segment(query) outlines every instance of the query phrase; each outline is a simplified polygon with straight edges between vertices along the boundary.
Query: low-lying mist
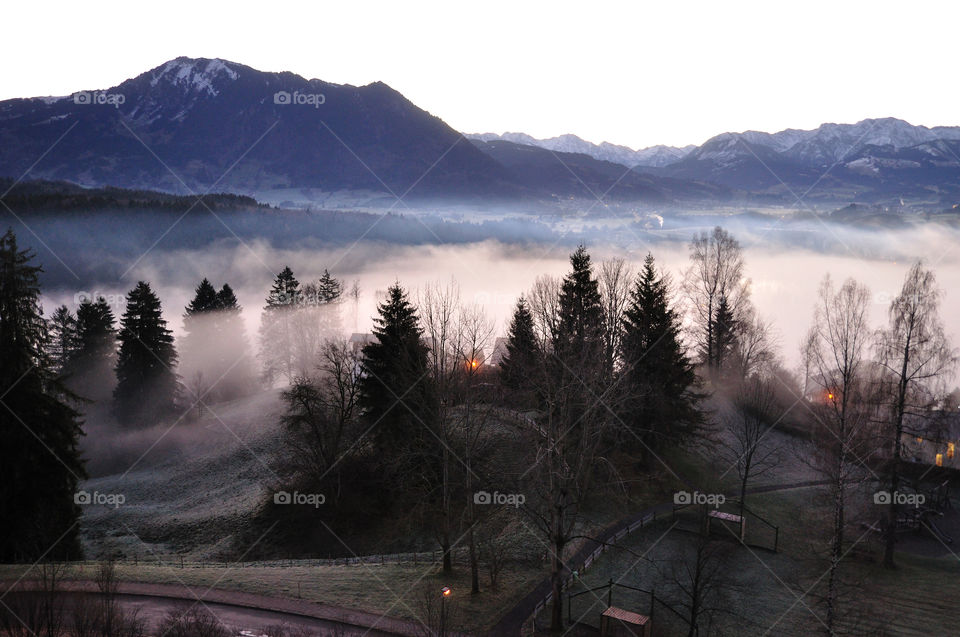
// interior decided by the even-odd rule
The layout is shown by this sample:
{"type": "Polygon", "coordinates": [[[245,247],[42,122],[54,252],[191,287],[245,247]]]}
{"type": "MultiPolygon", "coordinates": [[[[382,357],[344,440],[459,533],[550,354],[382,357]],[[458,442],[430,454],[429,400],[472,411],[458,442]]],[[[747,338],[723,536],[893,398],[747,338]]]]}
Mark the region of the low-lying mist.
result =
{"type": "MultiPolygon", "coordinates": [[[[864,229],[807,218],[803,223],[758,215],[692,215],[672,220],[583,218],[450,221],[335,213],[325,225],[322,214],[269,212],[259,219],[214,218],[208,214],[155,218],[143,223],[106,215],[28,218],[29,232],[15,227],[23,245],[33,247],[45,268],[44,303],[48,316],[61,302],[73,310],[83,297],[105,296],[119,320],[124,308],[124,295],[140,280],[148,281],[160,298],[168,325],[182,343],[184,309],[203,277],[218,288],[229,283],[243,308],[242,316],[251,353],[255,354],[262,306],[275,274],[290,265],[302,285],[314,281],[327,269],[349,289],[356,280],[360,291],[356,299],[345,293],[340,319],[344,334],[369,331],[379,297],[396,280],[413,293],[429,283],[457,281],[464,302],[480,304],[497,324],[497,334],[503,336],[516,299],[542,274],[561,276],[569,269],[568,256],[579,241],[586,244],[595,262],[619,256],[638,266],[649,251],[678,284],[688,264],[688,242],[694,233],[721,222],[742,243],[755,306],[761,315],[773,323],[784,362],[790,367],[799,364],[799,342],[810,326],[816,290],[825,273],[837,280],[854,277],[872,290],[871,325],[879,328],[911,262],[922,257],[934,270],[945,293],[941,312],[953,343],[960,344],[960,293],[960,230],[936,223],[899,224],[895,229],[864,229]],[[447,240],[432,231],[443,227],[447,240]]],[[[146,433],[110,442],[110,466],[95,463],[90,470],[99,474],[131,463],[158,435],[146,433]]],[[[111,421],[106,409],[87,409],[87,431],[100,439],[111,421]]],[[[195,443],[170,433],[150,455],[153,459],[178,453],[182,446],[195,443]]],[[[100,401],[108,400],[109,390],[101,393],[100,401]]]]}

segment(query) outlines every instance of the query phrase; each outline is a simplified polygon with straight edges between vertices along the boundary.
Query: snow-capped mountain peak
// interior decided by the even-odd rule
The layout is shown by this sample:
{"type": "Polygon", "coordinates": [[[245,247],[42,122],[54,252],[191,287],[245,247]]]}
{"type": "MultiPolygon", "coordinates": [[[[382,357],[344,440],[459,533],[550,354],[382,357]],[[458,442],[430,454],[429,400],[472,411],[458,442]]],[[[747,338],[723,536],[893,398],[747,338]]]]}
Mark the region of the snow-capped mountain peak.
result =
{"type": "Polygon", "coordinates": [[[195,59],[180,57],[165,64],[152,72],[150,83],[151,87],[155,87],[164,82],[190,92],[206,93],[211,96],[219,95],[217,84],[223,77],[234,81],[240,76],[226,61],[219,59],[195,59]]]}

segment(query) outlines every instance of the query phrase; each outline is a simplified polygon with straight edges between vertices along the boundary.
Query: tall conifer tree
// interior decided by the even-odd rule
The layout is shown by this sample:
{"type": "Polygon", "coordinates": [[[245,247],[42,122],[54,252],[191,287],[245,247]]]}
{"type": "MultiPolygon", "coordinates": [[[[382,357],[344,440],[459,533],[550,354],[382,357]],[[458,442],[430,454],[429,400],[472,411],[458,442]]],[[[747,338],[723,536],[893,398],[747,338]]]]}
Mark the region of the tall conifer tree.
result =
{"type": "Polygon", "coordinates": [[[78,558],[80,551],[77,533],[78,508],[75,498],[78,484],[85,476],[77,442],[82,432],[77,412],[62,400],[70,394],[57,379],[44,348],[48,338],[46,323],[41,314],[38,277],[40,268],[31,264],[33,256],[28,250],[20,250],[13,232],[8,230],[0,239],[0,392],[0,517],[3,527],[0,533],[0,562],[13,562],[78,558]]]}

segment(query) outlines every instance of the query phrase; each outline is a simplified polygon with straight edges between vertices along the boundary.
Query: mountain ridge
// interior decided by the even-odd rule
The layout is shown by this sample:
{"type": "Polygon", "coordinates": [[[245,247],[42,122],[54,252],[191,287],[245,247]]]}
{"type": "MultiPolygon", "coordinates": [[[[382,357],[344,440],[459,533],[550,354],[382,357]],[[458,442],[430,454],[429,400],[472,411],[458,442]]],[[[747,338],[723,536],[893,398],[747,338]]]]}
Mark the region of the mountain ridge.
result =
{"type": "Polygon", "coordinates": [[[593,144],[571,134],[540,140],[522,133],[464,135],[381,81],[358,86],[305,78],[290,72],[266,72],[220,58],[177,57],[109,88],[57,97],[17,98],[0,102],[0,176],[66,181],[89,187],[115,186],[183,194],[226,191],[272,202],[301,201],[307,204],[392,206],[400,199],[414,201],[573,206],[603,194],[604,200],[654,206],[731,203],[789,205],[799,201],[832,204],[908,205],[932,209],[953,207],[960,199],[960,126],[916,126],[897,118],[864,119],[854,124],[825,123],[811,130],[787,129],[774,133],[751,131],[722,133],[695,147],[656,146],[637,150],[611,143],[593,144]]]}

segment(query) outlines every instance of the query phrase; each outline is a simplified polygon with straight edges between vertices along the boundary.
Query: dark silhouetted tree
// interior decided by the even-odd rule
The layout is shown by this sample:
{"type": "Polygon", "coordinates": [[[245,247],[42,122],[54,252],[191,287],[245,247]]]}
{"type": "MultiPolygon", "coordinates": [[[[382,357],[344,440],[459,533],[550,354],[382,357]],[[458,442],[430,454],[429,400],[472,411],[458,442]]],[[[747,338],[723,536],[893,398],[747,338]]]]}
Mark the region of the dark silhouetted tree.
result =
{"type": "Polygon", "coordinates": [[[632,291],[630,303],[626,311],[621,342],[622,380],[625,397],[623,419],[631,433],[626,440],[628,445],[646,451],[679,442],[693,435],[704,422],[698,405],[702,396],[698,391],[696,375],[681,340],[681,318],[671,306],[669,280],[657,270],[653,256],[648,254],[632,291]]]}
{"type": "MultiPolygon", "coordinates": [[[[905,279],[900,293],[889,306],[889,325],[879,333],[877,346],[879,361],[884,371],[880,394],[884,430],[892,454],[886,472],[891,495],[900,490],[904,434],[912,436],[924,435],[923,427],[916,425],[929,420],[946,393],[945,381],[954,369],[957,359],[945,331],[939,310],[942,294],[932,270],[918,262],[913,264],[905,279]]],[[[885,535],[884,567],[895,567],[895,546],[900,508],[894,498],[889,505],[885,535]]]]}
{"type": "Polygon", "coordinates": [[[247,341],[239,304],[230,286],[225,284],[218,293],[208,279],[203,279],[196,289],[194,298],[185,309],[184,320],[184,335],[179,350],[182,374],[187,379],[194,400],[198,402],[198,412],[206,402],[234,399],[247,391],[254,385],[254,374],[249,356],[247,341]]]}
{"type": "Polygon", "coordinates": [[[590,257],[584,246],[580,245],[570,258],[573,271],[565,277],[561,285],[559,300],[559,322],[556,340],[554,345],[557,355],[565,358],[570,356],[570,363],[579,357],[598,354],[603,351],[604,313],[598,280],[593,276],[590,257]]]}
{"type": "Polygon", "coordinates": [[[110,398],[115,382],[116,336],[115,318],[111,308],[103,297],[98,297],[95,302],[85,298],[77,308],[77,342],[75,350],[69,360],[66,371],[70,375],[69,384],[79,395],[92,400],[106,400],[110,398]]]}
{"type": "Polygon", "coordinates": [[[376,339],[363,348],[363,374],[360,385],[360,403],[367,426],[373,428],[374,443],[383,458],[392,458],[406,466],[418,462],[428,440],[435,439],[425,428],[432,420],[437,411],[429,374],[428,351],[421,338],[422,332],[416,312],[403,289],[396,283],[387,290],[387,299],[379,305],[373,333],[376,339]]]}
{"type": "Polygon", "coordinates": [[[724,295],[719,300],[713,322],[711,352],[713,363],[711,370],[723,373],[735,354],[736,345],[739,329],[739,322],[733,313],[733,309],[724,295]]]}
{"type": "Polygon", "coordinates": [[[48,350],[52,372],[60,374],[64,373],[68,362],[76,348],[77,342],[77,322],[75,317],[65,305],[61,305],[55,311],[50,320],[50,336],[48,350]]]}
{"type": "Polygon", "coordinates": [[[709,234],[705,232],[695,236],[690,243],[691,268],[685,274],[683,288],[691,304],[695,329],[694,336],[704,364],[711,368],[718,367],[713,347],[716,342],[714,331],[718,305],[724,297],[733,316],[739,320],[743,306],[749,303],[749,281],[744,279],[744,261],[741,248],[737,240],[719,225],[709,234]]]}
{"type": "Polygon", "coordinates": [[[161,303],[148,284],[141,280],[127,295],[125,311],[121,319],[121,329],[118,335],[120,345],[116,370],[118,383],[114,393],[116,415],[123,424],[154,424],[174,413],[180,386],[174,369],[178,361],[172,334],[162,316],[161,303]]]}
{"type": "Polygon", "coordinates": [[[0,561],[11,562],[77,558],[80,552],[77,533],[78,507],[75,501],[78,482],[85,477],[77,442],[82,432],[77,412],[62,400],[70,394],[57,379],[44,349],[48,338],[46,322],[41,315],[38,277],[40,268],[31,264],[33,256],[28,250],[20,250],[12,230],[0,237],[0,391],[3,400],[0,410],[0,517],[3,527],[0,537],[0,561]]]}
{"type": "Polygon", "coordinates": [[[294,316],[299,301],[300,285],[290,267],[285,267],[276,277],[268,296],[261,316],[260,333],[260,354],[263,376],[269,384],[281,377],[292,383],[296,374],[296,364],[294,316]]]}
{"type": "Polygon", "coordinates": [[[510,324],[506,346],[507,351],[499,366],[500,379],[503,386],[515,392],[521,392],[528,391],[533,388],[532,375],[538,363],[537,355],[538,349],[538,341],[535,333],[534,320],[525,299],[521,297],[518,301],[510,324]]]}

